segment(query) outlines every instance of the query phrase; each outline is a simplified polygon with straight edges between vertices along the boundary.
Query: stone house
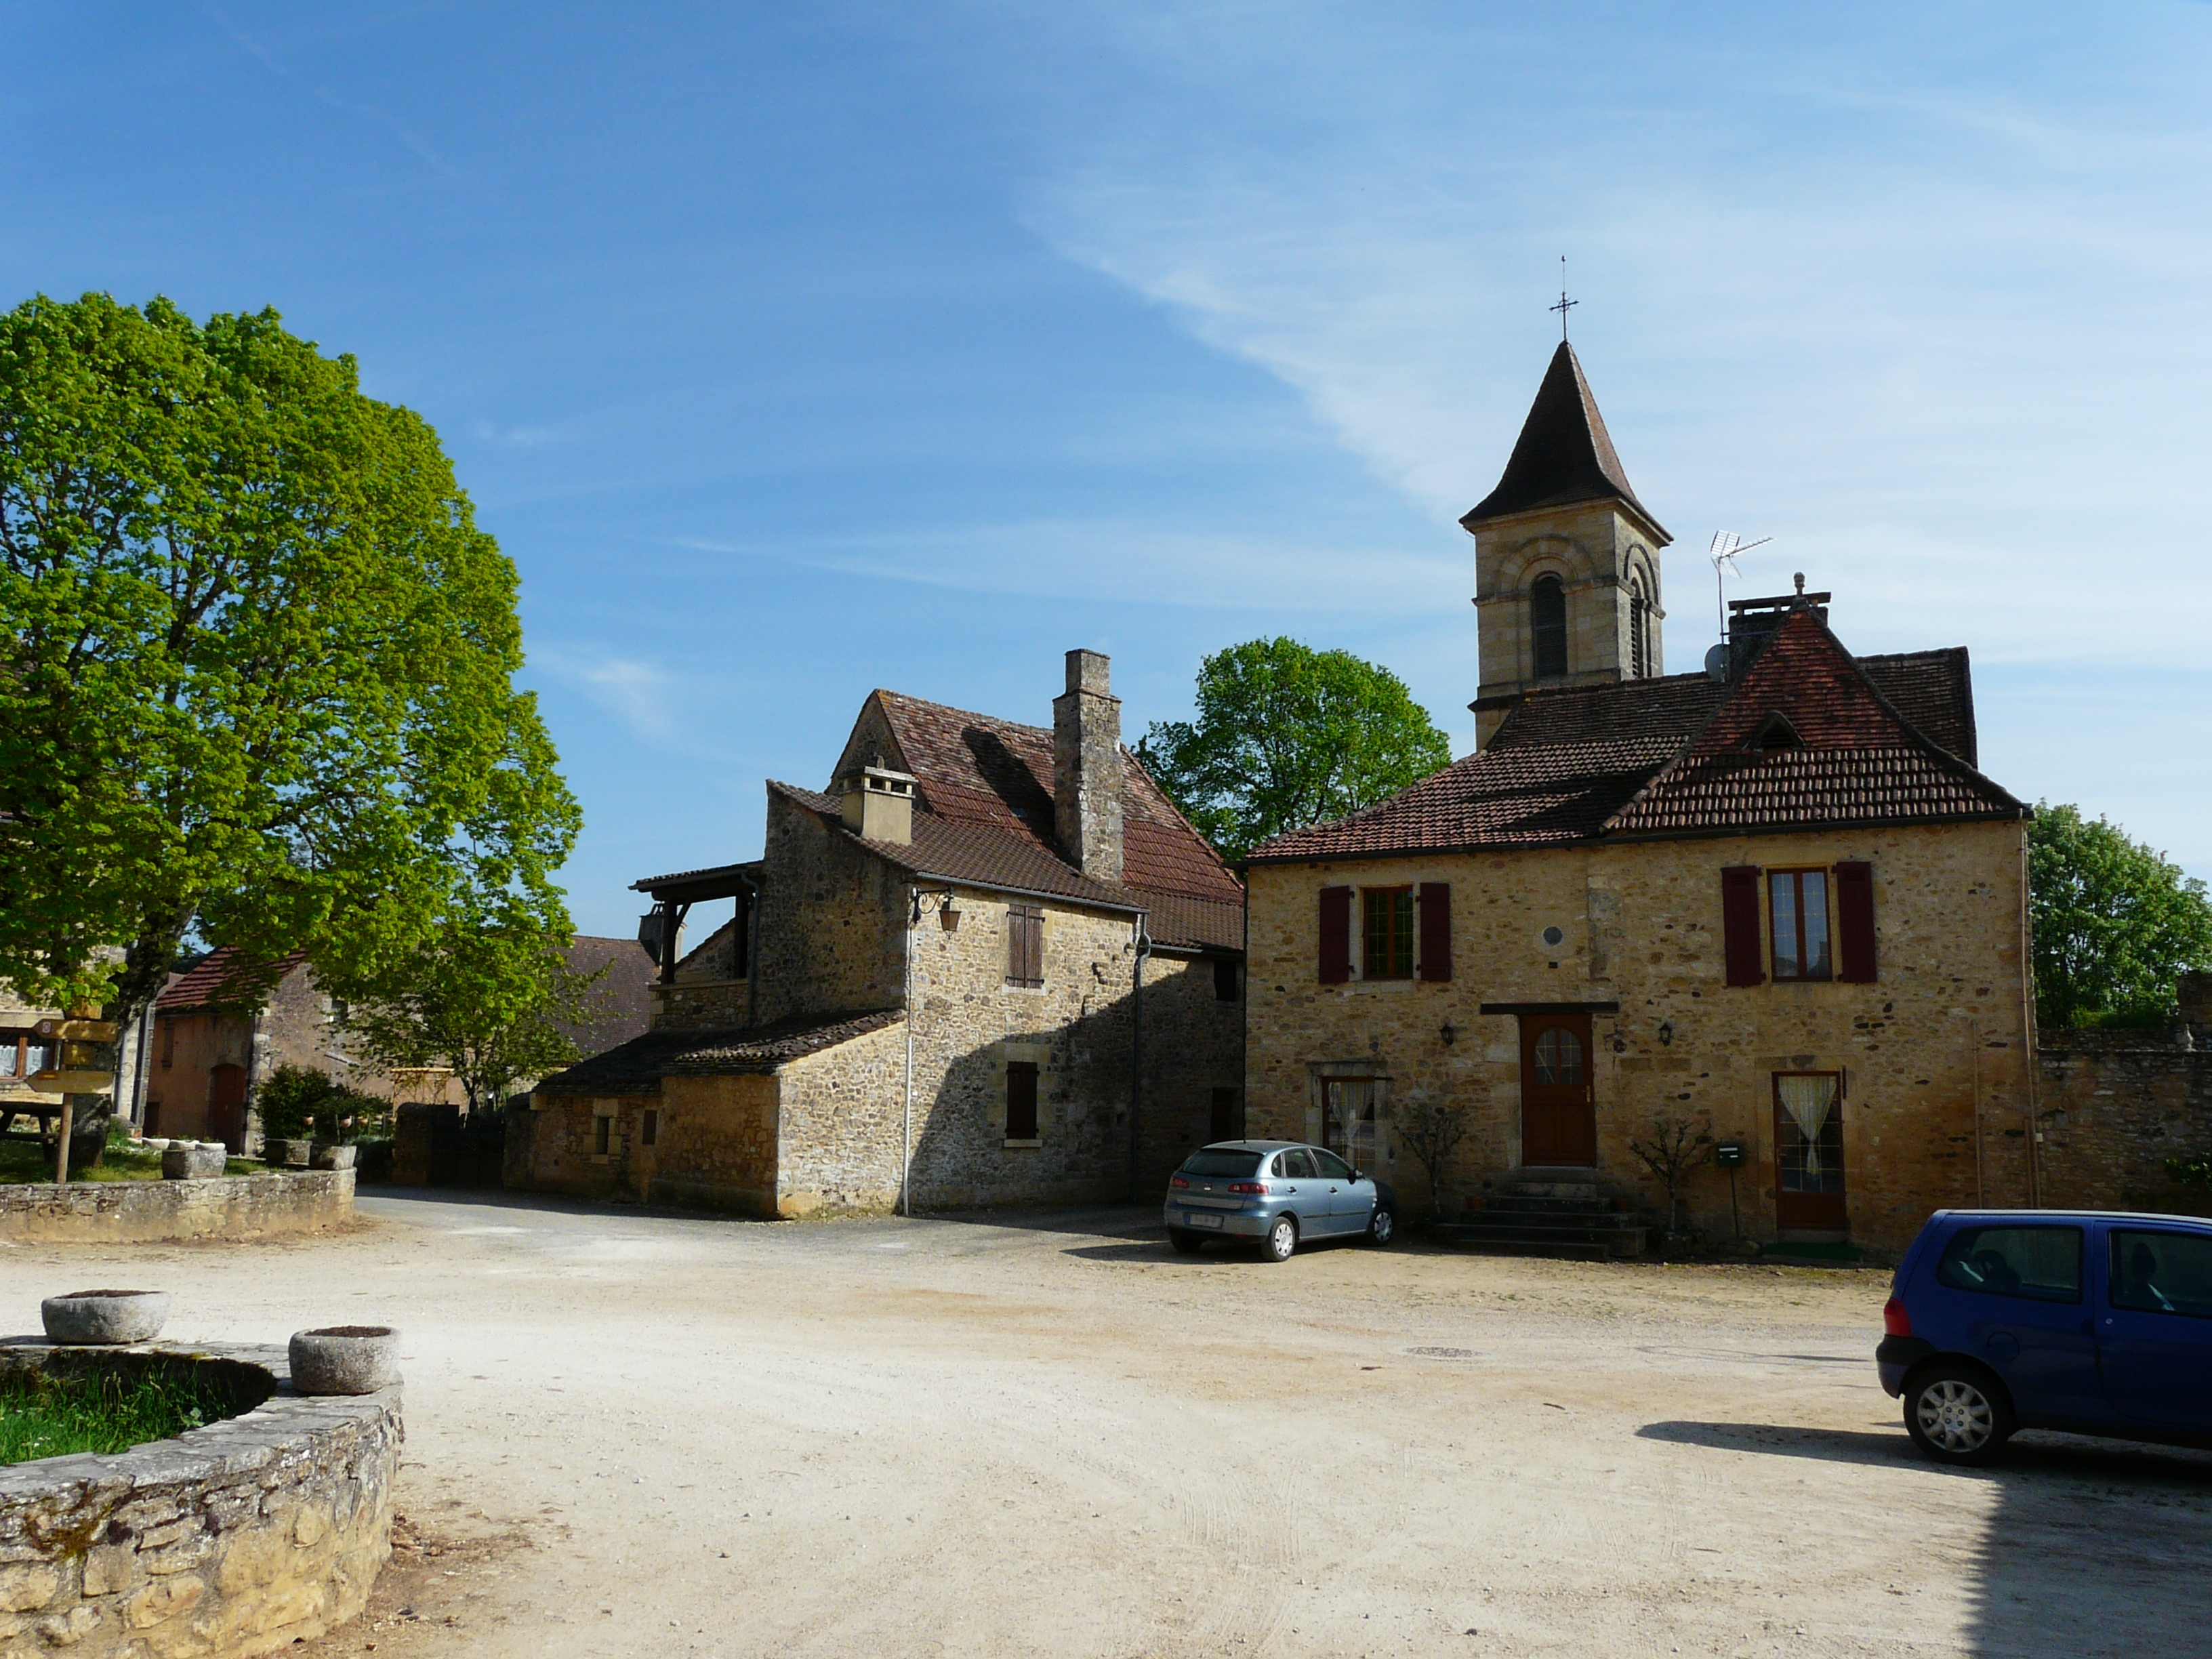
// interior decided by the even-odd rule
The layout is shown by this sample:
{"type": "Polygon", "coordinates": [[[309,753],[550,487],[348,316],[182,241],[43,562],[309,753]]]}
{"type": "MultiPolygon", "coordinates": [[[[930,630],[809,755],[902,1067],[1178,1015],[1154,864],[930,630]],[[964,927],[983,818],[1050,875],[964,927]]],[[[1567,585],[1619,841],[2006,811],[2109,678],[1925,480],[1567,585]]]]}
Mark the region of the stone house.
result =
{"type": "MultiPolygon", "coordinates": [[[[1641,1238],[1614,1210],[1659,1211],[1656,1184],[1630,1148],[1670,1119],[1743,1148],[1735,1199],[1747,1235],[1899,1248],[1936,1206],[2033,1198],[2033,1032],[2023,805],[1978,771],[1968,662],[1963,649],[1855,658],[1829,629],[1825,592],[1735,602],[1728,640],[1697,673],[1663,673],[1662,528],[1633,495],[1571,348],[1560,345],[1498,488],[1462,520],[1475,539],[1480,668],[1477,752],[1373,809],[1270,842],[1249,859],[1249,1118],[1255,1134],[1351,1142],[1421,1209],[1429,1179],[1399,1130],[1411,1103],[1458,1108],[1468,1133],[1442,1172],[1444,1205],[1507,1243],[1569,1237],[1602,1246],[1641,1238]]],[[[1724,1236],[1735,1226],[1729,1177],[1708,1166],[1686,1193],[1695,1223],[1724,1236]]]]}
{"type": "MultiPolygon", "coordinates": [[[[459,1084],[441,1072],[408,1073],[398,1081],[348,1049],[341,1006],[320,988],[303,956],[283,957],[267,975],[252,973],[239,952],[226,947],[212,952],[168,984],[152,1006],[151,1042],[140,1072],[134,1119],[147,1135],[221,1140],[235,1154],[258,1148],[260,1126],[252,1107],[255,1088],[278,1066],[292,1064],[322,1072],[346,1088],[378,1098],[460,1106],[465,1097],[459,1084]]],[[[570,1036],[586,1054],[618,1044],[644,1030],[650,966],[633,941],[579,936],[568,951],[572,969],[586,973],[604,971],[600,994],[588,1022],[569,1030],[570,1036]]]]}
{"type": "Polygon", "coordinates": [[[1074,650],[1050,728],[1024,726],[878,690],[865,701],[824,792],[770,781],[763,859],[637,883],[655,902],[644,930],[665,963],[649,1034],[544,1082],[508,1131],[509,1184],[764,1213],[1115,1200],[1151,1188],[1194,1145],[1242,1132],[1243,890],[1122,744],[1106,657],[1074,650]],[[688,955],[677,953],[691,906],[731,899],[732,917],[688,955]]]}

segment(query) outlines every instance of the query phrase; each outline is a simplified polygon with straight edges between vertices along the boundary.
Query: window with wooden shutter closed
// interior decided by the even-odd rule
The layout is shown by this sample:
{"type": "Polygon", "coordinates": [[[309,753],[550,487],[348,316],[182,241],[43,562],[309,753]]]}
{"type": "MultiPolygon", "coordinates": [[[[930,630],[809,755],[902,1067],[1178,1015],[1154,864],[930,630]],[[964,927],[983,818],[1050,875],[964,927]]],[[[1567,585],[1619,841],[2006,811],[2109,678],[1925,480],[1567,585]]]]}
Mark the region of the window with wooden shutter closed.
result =
{"type": "Polygon", "coordinates": [[[1838,979],[1845,982],[1870,983],[1877,981],[1876,953],[1871,864],[1863,861],[1845,861],[1833,866],[1838,919],[1838,979]]]}
{"type": "Polygon", "coordinates": [[[1419,889],[1419,976],[1423,981],[1443,982],[1452,979],[1450,887],[1447,883],[1423,883],[1419,889]]]}
{"type": "Polygon", "coordinates": [[[1323,888],[1319,894],[1318,943],[1318,976],[1321,983],[1342,983],[1349,981],[1351,970],[1351,942],[1352,889],[1346,885],[1323,888]]]}
{"type": "Polygon", "coordinates": [[[1011,986],[1038,989],[1043,986],[1042,933],[1042,911],[1037,907],[1010,906],[1007,910],[1008,962],[1006,981],[1011,986]]]}
{"type": "Polygon", "coordinates": [[[1765,982],[1761,946],[1759,870],[1755,866],[1728,866],[1722,870],[1723,923],[1726,983],[1730,986],[1755,986],[1765,982]]]}

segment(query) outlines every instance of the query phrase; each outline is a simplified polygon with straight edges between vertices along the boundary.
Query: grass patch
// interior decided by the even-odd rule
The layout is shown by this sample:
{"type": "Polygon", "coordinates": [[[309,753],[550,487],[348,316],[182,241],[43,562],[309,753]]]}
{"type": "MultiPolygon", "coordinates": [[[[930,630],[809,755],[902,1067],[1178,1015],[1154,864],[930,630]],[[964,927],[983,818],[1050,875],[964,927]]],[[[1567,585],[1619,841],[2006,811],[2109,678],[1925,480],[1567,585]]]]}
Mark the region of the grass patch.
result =
{"type": "MultiPolygon", "coordinates": [[[[99,1166],[82,1170],[71,1168],[70,1182],[157,1181],[161,1178],[161,1152],[130,1141],[126,1135],[112,1135],[99,1166]]],[[[28,1140],[0,1140],[0,1184],[52,1182],[52,1173],[40,1146],[28,1140]]],[[[226,1162],[226,1175],[253,1174],[261,1166],[234,1157],[226,1162]]]]}
{"type": "Polygon", "coordinates": [[[152,1441],[167,1438],[235,1413],[234,1393],[190,1370],[149,1368],[128,1371],[90,1369],[61,1374],[32,1369],[0,1374],[0,1465],[79,1453],[113,1454],[152,1441]]]}

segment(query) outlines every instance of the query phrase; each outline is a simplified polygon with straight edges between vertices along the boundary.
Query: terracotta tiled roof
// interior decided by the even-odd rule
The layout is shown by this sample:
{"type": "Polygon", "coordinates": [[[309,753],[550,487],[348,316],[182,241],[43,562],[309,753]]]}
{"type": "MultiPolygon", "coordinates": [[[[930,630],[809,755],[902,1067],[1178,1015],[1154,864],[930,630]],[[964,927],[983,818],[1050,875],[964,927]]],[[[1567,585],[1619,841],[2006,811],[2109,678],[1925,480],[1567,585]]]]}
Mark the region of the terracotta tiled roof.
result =
{"type": "MultiPolygon", "coordinates": [[[[917,778],[923,803],[934,816],[991,825],[1060,857],[1052,791],[1054,737],[1051,730],[1002,720],[879,690],[874,696],[887,718],[908,771],[917,778]]],[[[1242,905],[1242,884],[1176,808],[1140,763],[1124,749],[1124,884],[1141,893],[1171,893],[1242,905]]]]}
{"type": "Polygon", "coordinates": [[[1536,508],[1616,498],[1624,501],[1664,538],[1665,532],[1634,495],[1573,349],[1564,340],[1553,355],[1498,484],[1459,521],[1471,531],[1483,521],[1536,508]]]}
{"type": "Polygon", "coordinates": [[[984,822],[942,818],[920,810],[912,814],[912,842],[902,844],[865,839],[843,826],[840,802],[834,797],[771,780],[769,789],[819,815],[830,828],[866,847],[893,864],[917,875],[1054,896],[1128,910],[1145,908],[1146,900],[1126,887],[1091,880],[1033,839],[984,822]]]}
{"type": "Polygon", "coordinates": [[[207,1007],[234,1008],[244,1012],[258,1006],[277,983],[304,961],[304,953],[295,951],[270,963],[257,963],[233,947],[222,947],[210,952],[195,966],[171,981],[155,1000],[156,1012],[178,1012],[207,1007]]]}
{"type": "Polygon", "coordinates": [[[573,1066],[538,1084],[538,1091],[598,1095],[658,1093],[663,1076],[771,1072],[779,1066],[899,1022],[902,1016],[897,1010],[797,1017],[749,1030],[653,1030],[573,1066]]]}
{"type": "Polygon", "coordinates": [[[1612,836],[1660,836],[2020,816],[2022,804],[1972,769],[1973,725],[1966,653],[1955,650],[1854,661],[1815,616],[1795,612],[1735,685],[1692,675],[1530,694],[1513,706],[1487,748],[1360,814],[1282,836],[1254,852],[1254,863],[1480,848],[1554,845],[1612,836]],[[1748,747],[1775,715],[1788,720],[1798,745],[1778,750],[1748,747]],[[1944,735],[1936,739],[1901,711],[1909,706],[1944,735]]]}

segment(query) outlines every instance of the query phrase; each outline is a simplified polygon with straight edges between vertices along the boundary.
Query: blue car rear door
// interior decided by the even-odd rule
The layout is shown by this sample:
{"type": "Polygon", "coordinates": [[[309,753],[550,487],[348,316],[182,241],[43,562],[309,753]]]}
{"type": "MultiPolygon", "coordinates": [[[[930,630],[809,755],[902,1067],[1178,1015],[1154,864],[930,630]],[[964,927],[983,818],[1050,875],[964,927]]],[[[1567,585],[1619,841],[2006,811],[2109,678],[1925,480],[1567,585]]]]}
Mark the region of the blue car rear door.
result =
{"type": "Polygon", "coordinates": [[[2212,1433],[2212,1229],[2147,1221],[2140,1224],[2112,1223],[2104,1255],[2105,1298],[2097,1317],[2100,1363],[2107,1398],[2116,1411],[2130,1420],[2169,1430],[2212,1433]]]}

